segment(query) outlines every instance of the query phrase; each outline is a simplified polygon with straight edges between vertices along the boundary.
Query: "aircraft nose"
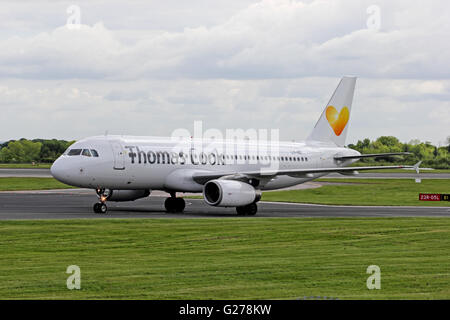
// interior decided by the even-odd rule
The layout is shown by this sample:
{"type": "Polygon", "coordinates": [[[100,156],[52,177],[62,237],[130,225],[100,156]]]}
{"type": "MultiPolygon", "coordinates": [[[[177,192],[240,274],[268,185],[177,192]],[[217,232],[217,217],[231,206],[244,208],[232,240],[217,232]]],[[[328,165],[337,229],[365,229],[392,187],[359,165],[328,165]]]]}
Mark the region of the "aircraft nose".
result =
{"type": "Polygon", "coordinates": [[[63,180],[64,174],[64,170],[60,159],[57,159],[52,165],[50,169],[52,176],[56,179],[62,182],[63,180]]]}

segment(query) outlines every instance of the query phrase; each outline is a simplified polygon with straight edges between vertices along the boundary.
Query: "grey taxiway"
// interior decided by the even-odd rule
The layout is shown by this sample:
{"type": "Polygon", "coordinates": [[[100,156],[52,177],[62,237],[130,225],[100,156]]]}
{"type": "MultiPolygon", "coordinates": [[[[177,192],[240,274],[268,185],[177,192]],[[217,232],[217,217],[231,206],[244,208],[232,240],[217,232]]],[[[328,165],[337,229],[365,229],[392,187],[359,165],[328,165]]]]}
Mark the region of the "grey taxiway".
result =
{"type": "MultiPolygon", "coordinates": [[[[209,206],[200,199],[186,199],[186,208],[183,214],[169,214],[165,213],[163,204],[166,194],[162,192],[154,192],[150,197],[132,202],[116,203],[108,202],[108,214],[93,214],[92,206],[97,200],[94,190],[78,189],[69,189],[67,190],[32,191],[0,192],[0,220],[29,219],[66,219],[89,218],[198,218],[237,217],[235,208],[218,208],[209,206]]],[[[450,206],[434,207],[362,206],[346,206],[260,202],[258,206],[259,210],[254,218],[263,217],[450,217],[450,206]]],[[[51,177],[50,169],[0,169],[0,177],[51,177]]],[[[404,173],[361,173],[358,178],[416,178],[417,174],[410,172],[404,173]]],[[[421,173],[420,178],[450,179],[450,174],[421,173]]],[[[318,183],[312,182],[295,187],[299,188],[310,188],[321,187],[318,183]]],[[[343,177],[337,174],[327,176],[335,178],[343,177]]]]}
{"type": "MultiPolygon", "coordinates": [[[[72,190],[66,190],[14,192],[0,192],[0,220],[33,219],[67,219],[90,218],[227,218],[238,217],[234,208],[218,208],[209,206],[201,199],[186,199],[186,208],[184,213],[174,214],[165,213],[163,204],[165,197],[159,196],[152,196],[132,202],[115,203],[108,202],[108,214],[94,214],[91,207],[97,200],[94,190],[72,190]]],[[[259,202],[257,215],[245,218],[282,217],[450,217],[450,207],[396,207],[344,206],[259,202]]]]}

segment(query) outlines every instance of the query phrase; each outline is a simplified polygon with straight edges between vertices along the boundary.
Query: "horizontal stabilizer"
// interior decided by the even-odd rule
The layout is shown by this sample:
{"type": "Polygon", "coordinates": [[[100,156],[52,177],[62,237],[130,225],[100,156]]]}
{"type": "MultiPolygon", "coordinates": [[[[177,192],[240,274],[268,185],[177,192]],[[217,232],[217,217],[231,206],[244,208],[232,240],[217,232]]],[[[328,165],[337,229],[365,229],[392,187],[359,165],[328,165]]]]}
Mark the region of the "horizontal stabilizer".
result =
{"type": "Polygon", "coordinates": [[[413,153],[407,152],[397,152],[395,153],[388,153],[370,154],[365,154],[353,156],[340,156],[333,158],[336,160],[340,160],[355,159],[373,157],[385,157],[399,155],[409,155],[413,153]]]}

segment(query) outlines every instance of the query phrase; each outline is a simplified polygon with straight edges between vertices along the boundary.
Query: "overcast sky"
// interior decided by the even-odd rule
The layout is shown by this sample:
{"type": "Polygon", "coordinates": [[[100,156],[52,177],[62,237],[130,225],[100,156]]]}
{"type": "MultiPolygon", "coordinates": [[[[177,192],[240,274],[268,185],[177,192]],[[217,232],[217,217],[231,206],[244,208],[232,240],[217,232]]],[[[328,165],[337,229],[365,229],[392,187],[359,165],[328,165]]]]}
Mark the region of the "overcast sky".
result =
{"type": "Polygon", "coordinates": [[[332,0],[328,1],[248,0],[159,0],[20,1],[0,1],[0,141],[24,137],[76,139],[98,134],[170,135],[177,127],[192,130],[194,120],[202,120],[204,128],[279,129],[282,140],[302,140],[308,135],[339,81],[341,76],[349,74],[358,76],[348,139],[350,143],[366,137],[375,138],[382,135],[395,135],[405,142],[417,138],[443,144],[450,131],[450,1],[442,0],[428,1],[388,1],[332,0]],[[80,7],[80,25],[77,29],[76,10],[67,10],[72,4],[80,7]]]}

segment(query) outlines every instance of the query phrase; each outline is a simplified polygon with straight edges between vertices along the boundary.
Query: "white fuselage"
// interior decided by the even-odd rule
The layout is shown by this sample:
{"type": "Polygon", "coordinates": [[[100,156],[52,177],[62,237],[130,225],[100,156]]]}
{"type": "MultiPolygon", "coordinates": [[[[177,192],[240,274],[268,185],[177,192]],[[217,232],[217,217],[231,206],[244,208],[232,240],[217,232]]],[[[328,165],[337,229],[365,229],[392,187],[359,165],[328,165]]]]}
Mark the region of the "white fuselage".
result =
{"type": "MultiPolygon", "coordinates": [[[[355,161],[336,162],[334,157],[359,155],[358,151],[322,143],[301,143],[281,142],[276,144],[268,142],[210,140],[182,139],[151,137],[109,136],[98,136],[81,140],[73,144],[61,157],[56,160],[51,169],[53,176],[64,183],[79,187],[96,189],[101,188],[120,190],[133,190],[144,189],[183,192],[202,192],[203,185],[189,178],[189,172],[237,172],[271,169],[299,169],[344,167],[355,161]],[[77,154],[80,148],[82,153],[77,154]]],[[[326,175],[322,173],[300,178],[287,176],[276,176],[261,182],[260,189],[267,190],[283,188],[302,183],[326,175]]]]}

